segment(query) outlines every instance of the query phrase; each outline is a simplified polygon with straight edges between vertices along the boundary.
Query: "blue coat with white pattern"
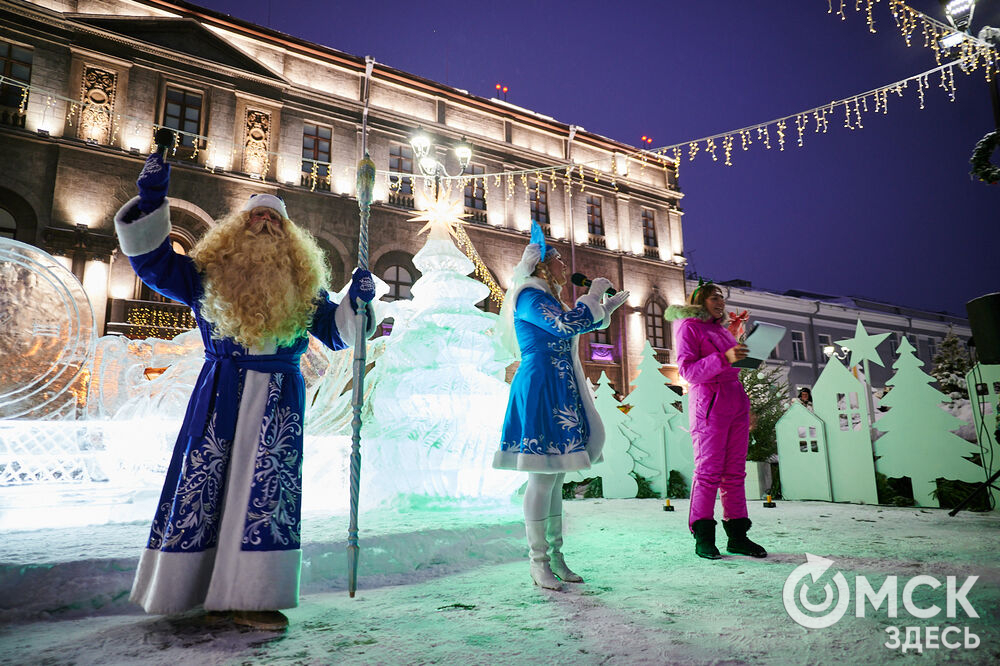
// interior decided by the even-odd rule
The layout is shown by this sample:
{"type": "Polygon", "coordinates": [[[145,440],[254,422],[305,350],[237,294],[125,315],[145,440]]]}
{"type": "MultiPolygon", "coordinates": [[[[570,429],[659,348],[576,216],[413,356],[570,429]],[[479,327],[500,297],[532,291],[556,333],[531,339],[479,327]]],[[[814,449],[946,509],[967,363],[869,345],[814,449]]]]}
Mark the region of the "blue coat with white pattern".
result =
{"type": "Polygon", "coordinates": [[[506,297],[515,299],[514,327],[521,356],[521,363],[513,379],[502,434],[501,445],[492,465],[496,468],[548,473],[555,473],[585,469],[600,461],[605,432],[593,404],[593,399],[578,356],[579,335],[607,326],[604,309],[597,298],[588,294],[580,297],[573,309],[564,311],[543,280],[529,278],[526,283],[506,297]]]}

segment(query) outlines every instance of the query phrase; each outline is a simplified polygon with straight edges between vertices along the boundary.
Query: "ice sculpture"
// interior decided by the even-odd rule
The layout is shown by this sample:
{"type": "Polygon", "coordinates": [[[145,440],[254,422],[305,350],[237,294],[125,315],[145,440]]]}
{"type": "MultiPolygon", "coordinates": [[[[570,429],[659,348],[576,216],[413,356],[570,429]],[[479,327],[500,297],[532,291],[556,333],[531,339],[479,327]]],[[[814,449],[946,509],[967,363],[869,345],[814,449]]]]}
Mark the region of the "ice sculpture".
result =
{"type": "Polygon", "coordinates": [[[82,404],[87,380],[85,369],[94,347],[96,328],[92,309],[82,286],[73,274],[56,261],[54,257],[35,247],[0,236],[0,419],[62,420],[75,418],[77,406],[82,404]]]}
{"type": "Polygon", "coordinates": [[[21,486],[38,483],[59,482],[79,483],[101,476],[94,468],[89,433],[74,421],[84,403],[89,377],[87,366],[93,351],[96,332],[94,316],[85,292],[77,278],[50,255],[35,247],[0,236],[0,486],[21,486]]]}
{"type": "Polygon", "coordinates": [[[490,292],[484,284],[468,277],[475,267],[448,237],[448,224],[431,224],[428,240],[413,260],[422,275],[412,286],[413,301],[398,302],[393,327],[383,354],[366,380],[375,386],[366,405],[362,435],[362,478],[371,478],[368,495],[362,492],[361,505],[385,501],[400,495],[437,498],[508,499],[524,479],[522,474],[492,469],[491,461],[498,444],[509,388],[502,377],[510,360],[494,335],[496,315],[475,308],[490,292]]]}

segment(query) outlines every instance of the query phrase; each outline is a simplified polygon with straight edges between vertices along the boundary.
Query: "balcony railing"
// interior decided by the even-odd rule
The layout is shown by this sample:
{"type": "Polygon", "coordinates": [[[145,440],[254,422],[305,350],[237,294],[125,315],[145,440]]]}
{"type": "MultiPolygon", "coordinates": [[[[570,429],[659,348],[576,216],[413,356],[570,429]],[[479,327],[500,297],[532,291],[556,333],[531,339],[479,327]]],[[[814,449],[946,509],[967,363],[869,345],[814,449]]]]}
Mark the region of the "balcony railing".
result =
{"type": "Polygon", "coordinates": [[[643,255],[645,258],[656,259],[660,259],[660,253],[658,247],[650,247],[646,246],[644,249],[643,255]]]}
{"type": "Polygon", "coordinates": [[[390,191],[388,195],[388,203],[391,205],[408,209],[415,209],[414,195],[400,192],[396,192],[390,191]]]}
{"type": "Polygon", "coordinates": [[[606,239],[604,235],[592,234],[588,234],[588,244],[593,247],[606,248],[606,239]]]}
{"type": "Polygon", "coordinates": [[[26,114],[15,108],[3,106],[0,106],[0,124],[7,126],[18,128],[24,128],[25,126],[26,114]]]}
{"type": "Polygon", "coordinates": [[[180,334],[195,328],[196,323],[191,309],[182,304],[128,299],[110,299],[108,322],[106,326],[106,334],[119,334],[131,339],[159,338],[169,340],[180,334]]]}
{"type": "Polygon", "coordinates": [[[325,176],[315,175],[313,173],[305,171],[301,173],[300,182],[300,186],[310,188],[311,190],[326,191],[330,191],[329,177],[325,176]]]}
{"type": "Polygon", "coordinates": [[[475,208],[465,207],[465,213],[469,216],[465,220],[487,225],[487,214],[485,210],[475,208]]]}

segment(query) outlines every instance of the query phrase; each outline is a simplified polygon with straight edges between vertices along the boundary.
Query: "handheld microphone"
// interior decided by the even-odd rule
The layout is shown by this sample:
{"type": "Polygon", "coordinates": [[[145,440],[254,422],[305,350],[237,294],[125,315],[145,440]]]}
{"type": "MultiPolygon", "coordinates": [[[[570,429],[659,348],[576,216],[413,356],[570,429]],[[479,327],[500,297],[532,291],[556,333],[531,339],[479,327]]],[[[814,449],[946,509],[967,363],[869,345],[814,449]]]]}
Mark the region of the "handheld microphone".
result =
{"type": "Polygon", "coordinates": [[[154,141],[156,145],[156,153],[160,155],[165,161],[168,150],[173,146],[175,139],[175,134],[170,128],[162,127],[157,129],[154,135],[154,141]]]}
{"type": "MultiPolygon", "coordinates": [[[[570,281],[575,285],[582,287],[590,287],[592,284],[592,280],[588,278],[581,273],[573,273],[571,276],[570,281]]],[[[609,287],[605,293],[610,296],[618,292],[614,289],[609,287]]]]}

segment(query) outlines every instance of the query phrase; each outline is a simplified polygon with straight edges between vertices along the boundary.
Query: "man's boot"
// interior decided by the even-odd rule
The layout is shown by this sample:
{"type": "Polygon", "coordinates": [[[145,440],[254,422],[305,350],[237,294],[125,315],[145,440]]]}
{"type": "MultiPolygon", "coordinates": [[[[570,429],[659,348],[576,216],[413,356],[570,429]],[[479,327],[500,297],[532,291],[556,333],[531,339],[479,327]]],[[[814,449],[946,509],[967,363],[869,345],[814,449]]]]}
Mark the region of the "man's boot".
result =
{"type": "Polygon", "coordinates": [[[696,541],[696,554],[700,557],[708,559],[721,559],[721,554],[715,545],[715,533],[716,521],[712,519],[701,519],[694,522],[691,526],[694,537],[696,541]]]}
{"type": "Polygon", "coordinates": [[[540,520],[532,521],[526,520],[525,525],[529,548],[530,566],[530,574],[535,584],[547,589],[556,590],[562,590],[562,585],[554,575],[550,566],[550,559],[547,553],[548,549],[548,544],[546,540],[546,526],[547,520],[540,520]]]}
{"type": "Polygon", "coordinates": [[[727,521],[722,521],[724,529],[728,537],[727,551],[735,554],[746,555],[758,558],[763,558],[767,556],[767,552],[763,547],[747,538],[746,534],[752,524],[750,518],[740,518],[727,521]]]}
{"type": "Polygon", "coordinates": [[[551,551],[550,566],[553,573],[560,579],[565,582],[578,583],[583,582],[582,577],[570,570],[566,564],[561,549],[563,543],[562,528],[563,518],[561,514],[557,516],[550,516],[547,520],[547,529],[546,533],[551,551]]]}

